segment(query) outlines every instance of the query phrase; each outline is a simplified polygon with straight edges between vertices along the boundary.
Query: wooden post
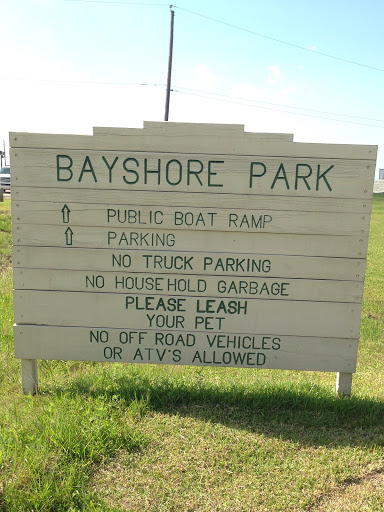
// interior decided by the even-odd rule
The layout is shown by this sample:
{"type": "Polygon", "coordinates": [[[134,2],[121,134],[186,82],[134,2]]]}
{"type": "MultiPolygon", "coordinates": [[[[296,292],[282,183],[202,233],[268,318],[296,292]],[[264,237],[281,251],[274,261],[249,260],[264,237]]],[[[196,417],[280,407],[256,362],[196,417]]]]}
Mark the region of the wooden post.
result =
{"type": "Polygon", "coordinates": [[[339,372],[337,373],[336,386],[336,391],[339,396],[351,396],[352,382],[352,378],[353,374],[351,373],[347,373],[339,372]]]}
{"type": "Polygon", "coordinates": [[[33,395],[37,393],[38,387],[38,378],[37,359],[21,359],[22,379],[22,384],[23,394],[31,394],[33,395]]]}

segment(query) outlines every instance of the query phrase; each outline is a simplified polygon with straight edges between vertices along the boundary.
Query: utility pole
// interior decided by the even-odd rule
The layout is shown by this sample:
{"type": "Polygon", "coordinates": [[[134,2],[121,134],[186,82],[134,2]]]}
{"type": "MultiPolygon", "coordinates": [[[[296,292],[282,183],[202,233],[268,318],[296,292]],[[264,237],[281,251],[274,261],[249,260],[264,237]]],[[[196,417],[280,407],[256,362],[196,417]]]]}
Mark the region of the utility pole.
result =
{"type": "Polygon", "coordinates": [[[168,71],[167,84],[166,97],[165,112],[164,121],[168,121],[169,115],[170,94],[171,90],[171,79],[172,67],[173,45],[174,20],[174,10],[172,9],[173,5],[170,5],[171,18],[170,39],[169,50],[168,71]]]}

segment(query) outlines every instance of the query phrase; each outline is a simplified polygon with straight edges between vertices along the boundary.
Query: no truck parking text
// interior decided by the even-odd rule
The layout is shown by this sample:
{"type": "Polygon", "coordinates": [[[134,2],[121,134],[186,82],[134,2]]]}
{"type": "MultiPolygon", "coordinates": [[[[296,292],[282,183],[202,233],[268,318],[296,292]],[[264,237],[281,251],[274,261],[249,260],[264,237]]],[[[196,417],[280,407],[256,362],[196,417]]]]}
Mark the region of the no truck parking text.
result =
{"type": "MultiPolygon", "coordinates": [[[[146,270],[169,270],[186,271],[195,269],[195,263],[199,263],[202,267],[203,271],[218,273],[224,272],[243,273],[255,274],[260,273],[270,273],[272,265],[269,259],[242,257],[230,257],[202,256],[188,256],[177,254],[173,255],[151,254],[141,254],[144,261],[146,270]]],[[[128,253],[114,253],[112,256],[112,268],[132,268],[132,256],[128,253]]]]}

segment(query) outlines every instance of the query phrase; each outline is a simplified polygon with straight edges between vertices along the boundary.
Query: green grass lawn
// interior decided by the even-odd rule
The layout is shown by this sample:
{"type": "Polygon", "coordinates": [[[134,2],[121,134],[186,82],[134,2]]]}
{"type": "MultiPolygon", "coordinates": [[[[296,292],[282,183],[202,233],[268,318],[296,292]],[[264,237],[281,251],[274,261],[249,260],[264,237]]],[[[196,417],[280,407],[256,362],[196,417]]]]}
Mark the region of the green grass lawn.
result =
{"type": "Polygon", "coordinates": [[[311,372],[97,363],[39,361],[40,391],[36,397],[22,396],[20,362],[13,357],[10,202],[0,203],[0,380],[0,510],[25,512],[96,511],[190,511],[273,512],[278,511],[343,512],[384,511],[384,310],[382,297],[384,288],[384,195],[374,197],[357,373],[353,378],[352,398],[338,398],[335,393],[335,374],[311,372]]]}

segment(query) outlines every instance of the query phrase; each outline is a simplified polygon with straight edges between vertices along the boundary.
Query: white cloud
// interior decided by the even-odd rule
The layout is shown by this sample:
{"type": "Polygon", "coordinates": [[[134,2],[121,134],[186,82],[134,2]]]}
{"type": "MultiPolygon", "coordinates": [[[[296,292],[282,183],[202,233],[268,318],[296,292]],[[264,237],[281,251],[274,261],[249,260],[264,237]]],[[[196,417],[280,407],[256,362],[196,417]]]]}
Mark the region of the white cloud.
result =
{"type": "Polygon", "coordinates": [[[260,101],[268,99],[269,95],[269,90],[267,87],[261,88],[256,88],[253,84],[246,83],[242,84],[236,84],[228,91],[228,95],[236,98],[240,98],[256,100],[260,100],[260,101]]]}
{"type": "Polygon", "coordinates": [[[49,3],[49,0],[31,0],[31,2],[33,5],[37,5],[44,8],[48,7],[49,3]]]}
{"type": "Polygon", "coordinates": [[[296,93],[297,89],[294,87],[288,87],[283,89],[276,94],[276,98],[279,100],[281,100],[288,97],[289,96],[291,96],[296,93]]]}
{"type": "Polygon", "coordinates": [[[274,85],[276,82],[281,80],[281,73],[280,69],[276,66],[270,66],[268,69],[268,82],[269,84],[274,85]]]}
{"type": "Polygon", "coordinates": [[[199,63],[196,67],[196,78],[201,85],[205,89],[214,89],[218,84],[220,80],[218,76],[209,68],[205,64],[199,63]]]}

